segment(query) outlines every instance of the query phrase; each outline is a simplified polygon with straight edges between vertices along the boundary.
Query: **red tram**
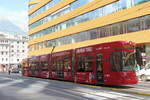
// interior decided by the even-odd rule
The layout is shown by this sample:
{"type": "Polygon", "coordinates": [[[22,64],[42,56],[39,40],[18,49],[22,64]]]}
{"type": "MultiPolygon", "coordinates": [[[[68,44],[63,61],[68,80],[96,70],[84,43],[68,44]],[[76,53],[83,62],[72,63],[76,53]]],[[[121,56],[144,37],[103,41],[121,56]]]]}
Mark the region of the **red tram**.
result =
{"type": "MultiPolygon", "coordinates": [[[[29,69],[31,70],[32,74],[31,76],[44,78],[57,79],[69,81],[73,81],[79,83],[97,84],[116,85],[121,85],[136,84],[138,81],[135,71],[135,67],[136,63],[135,58],[135,45],[133,42],[121,41],[115,41],[117,42],[113,42],[98,44],[90,46],[83,47],[71,50],[64,51],[35,57],[30,58],[27,60],[29,64],[28,64],[29,69]],[[36,68],[31,68],[34,67],[36,68]]],[[[24,68],[24,73],[30,73],[26,71],[25,70],[24,68]]]]}

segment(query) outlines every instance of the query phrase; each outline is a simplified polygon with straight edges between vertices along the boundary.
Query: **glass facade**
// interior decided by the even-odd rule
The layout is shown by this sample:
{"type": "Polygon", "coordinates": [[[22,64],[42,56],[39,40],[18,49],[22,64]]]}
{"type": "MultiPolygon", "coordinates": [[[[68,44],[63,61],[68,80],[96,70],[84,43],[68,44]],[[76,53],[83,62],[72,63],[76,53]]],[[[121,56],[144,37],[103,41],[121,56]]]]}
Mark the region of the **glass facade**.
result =
{"type": "Polygon", "coordinates": [[[30,25],[29,24],[29,29],[31,29],[38,26],[43,24],[58,17],[64,15],[66,13],[70,12],[70,7],[68,4],[67,6],[49,15],[41,19],[30,25]]]}
{"type": "Polygon", "coordinates": [[[91,0],[76,0],[75,2],[70,5],[71,6],[71,10],[73,10],[82,6],[88,3],[89,2],[93,1],[91,0]]]}
{"type": "MultiPolygon", "coordinates": [[[[29,46],[30,50],[30,51],[39,50],[43,48],[47,48],[55,46],[59,46],[67,44],[75,43],[84,41],[89,40],[111,36],[122,34],[144,30],[150,29],[150,15],[146,15],[148,16],[139,17],[139,18],[132,19],[125,21],[112,24],[89,30],[71,35],[66,36],[58,38],[52,40],[48,40],[38,43],[34,44],[29,46]]],[[[30,35],[30,40],[55,32],[68,28],[93,19],[104,16],[106,16],[113,13],[123,9],[129,8],[136,5],[149,1],[150,0],[120,0],[118,1],[107,5],[89,12],[76,17],[68,20],[47,28],[30,35]]],[[[56,12],[49,15],[30,25],[30,29],[31,29],[40,25],[44,24],[44,23],[54,19],[67,13],[93,0],[78,0],[57,11],[56,12]]],[[[46,10],[51,7],[58,3],[61,0],[53,0],[51,1],[36,11],[32,14],[29,16],[31,17],[35,16],[46,10]]]]}
{"type": "MultiPolygon", "coordinates": [[[[118,1],[113,3],[102,7],[97,9],[81,15],[72,19],[62,22],[53,26],[47,28],[43,30],[37,32],[31,35],[30,36],[30,40],[43,36],[47,34],[51,34],[51,33],[55,32],[68,28],[72,26],[74,26],[87,21],[100,17],[105,16],[112,13],[116,12],[120,10],[128,8],[135,5],[134,1],[133,3],[134,0],[120,0],[118,1]]],[[[37,22],[37,25],[35,21],[35,23],[33,23],[36,24],[36,25],[34,26],[32,23],[32,25],[30,28],[34,28],[32,27],[33,25],[34,27],[37,26],[40,24],[37,22]]],[[[39,23],[41,23],[40,25],[43,24],[43,22],[47,22],[47,19],[46,21],[42,21],[39,23]]],[[[118,25],[118,27],[116,26],[118,29],[119,27],[118,25]]],[[[136,4],[138,4],[137,2],[136,4]]],[[[130,28],[129,26],[128,28],[130,28]]]]}
{"type": "Polygon", "coordinates": [[[47,48],[55,46],[59,46],[67,44],[75,43],[84,41],[89,40],[111,36],[122,34],[124,34],[138,31],[143,30],[145,30],[150,29],[150,15],[146,15],[148,16],[139,17],[139,18],[132,19],[125,21],[117,23],[112,24],[110,25],[104,26],[94,29],[89,30],[82,32],[67,36],[61,37],[56,39],[44,41],[40,43],[34,44],[29,46],[30,51],[38,50],[43,48],[47,48]]]}
{"type": "Polygon", "coordinates": [[[34,0],[28,0],[30,2],[34,0]]]}
{"type": "Polygon", "coordinates": [[[139,4],[149,1],[150,0],[134,0],[134,2],[136,5],[139,4]]]}
{"type": "Polygon", "coordinates": [[[49,2],[45,5],[40,8],[30,15],[29,14],[29,19],[30,19],[38,15],[48,9],[56,4],[62,0],[53,0],[49,2]]]}
{"type": "Polygon", "coordinates": [[[64,7],[61,9],[43,18],[30,25],[29,24],[29,29],[35,28],[36,27],[49,21],[63,15],[66,13],[67,13],[75,9],[80,7],[80,6],[84,5],[89,2],[93,0],[84,0],[86,1],[82,0],[78,0],[70,4],[65,7],[64,7]]]}
{"type": "Polygon", "coordinates": [[[37,5],[38,4],[31,4],[33,5],[29,5],[29,9],[30,9],[37,5]]]}

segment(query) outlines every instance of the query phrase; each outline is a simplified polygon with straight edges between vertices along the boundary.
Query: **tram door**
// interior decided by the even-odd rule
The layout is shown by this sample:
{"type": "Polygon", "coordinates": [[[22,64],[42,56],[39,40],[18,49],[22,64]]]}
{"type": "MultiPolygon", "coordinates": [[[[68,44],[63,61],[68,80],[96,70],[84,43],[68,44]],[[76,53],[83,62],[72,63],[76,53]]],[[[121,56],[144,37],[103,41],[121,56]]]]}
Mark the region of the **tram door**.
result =
{"type": "Polygon", "coordinates": [[[97,55],[96,53],[96,73],[97,71],[96,75],[97,79],[97,83],[99,84],[103,83],[103,69],[102,56],[103,56],[102,53],[98,53],[97,55]]]}

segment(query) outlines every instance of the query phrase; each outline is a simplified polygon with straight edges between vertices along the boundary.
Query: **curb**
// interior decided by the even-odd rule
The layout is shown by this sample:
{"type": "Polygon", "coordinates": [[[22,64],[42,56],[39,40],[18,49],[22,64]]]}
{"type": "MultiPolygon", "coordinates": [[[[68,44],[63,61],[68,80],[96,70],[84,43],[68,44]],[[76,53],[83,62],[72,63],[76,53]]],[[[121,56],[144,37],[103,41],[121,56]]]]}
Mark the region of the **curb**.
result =
{"type": "MultiPolygon", "coordinates": [[[[107,89],[107,90],[117,91],[117,92],[132,93],[132,94],[136,94],[136,95],[150,96],[150,94],[149,93],[137,92],[136,91],[121,90],[121,89],[117,89],[117,88],[107,88],[107,87],[101,87],[101,86],[90,86],[90,85],[83,85],[83,84],[79,84],[79,85],[81,85],[81,86],[87,86],[92,88],[101,88],[101,89],[107,89]]],[[[78,84],[78,83],[77,83],[78,84]]]]}
{"type": "MultiPolygon", "coordinates": [[[[76,84],[82,86],[87,86],[88,87],[100,89],[101,87],[101,89],[105,89],[114,91],[119,92],[130,93],[138,95],[149,96],[150,96],[150,94],[148,93],[139,92],[133,91],[123,90],[115,88],[110,88],[99,86],[95,86],[84,84],[76,83],[72,82],[62,81],[66,83],[76,84]]],[[[61,82],[58,80],[53,80],[51,81],[56,81],[59,82],[57,81],[61,82]]]]}
{"type": "Polygon", "coordinates": [[[146,96],[150,96],[150,94],[148,93],[139,92],[133,91],[124,90],[113,88],[115,89],[112,89],[110,90],[122,92],[135,94],[140,95],[146,96]]]}

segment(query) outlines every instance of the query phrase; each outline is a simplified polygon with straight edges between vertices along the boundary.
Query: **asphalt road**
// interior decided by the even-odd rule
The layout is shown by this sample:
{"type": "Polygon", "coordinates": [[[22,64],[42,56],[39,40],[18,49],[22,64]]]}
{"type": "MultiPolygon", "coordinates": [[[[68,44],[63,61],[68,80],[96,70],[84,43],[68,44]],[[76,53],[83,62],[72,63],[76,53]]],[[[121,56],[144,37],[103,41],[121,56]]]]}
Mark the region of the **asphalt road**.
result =
{"type": "Polygon", "coordinates": [[[76,84],[60,81],[51,80],[47,80],[35,78],[21,77],[23,76],[13,74],[9,75],[8,75],[5,73],[0,73],[0,100],[149,100],[149,97],[147,96],[138,95],[126,93],[117,92],[101,88],[94,88],[82,85],[76,84]]]}

